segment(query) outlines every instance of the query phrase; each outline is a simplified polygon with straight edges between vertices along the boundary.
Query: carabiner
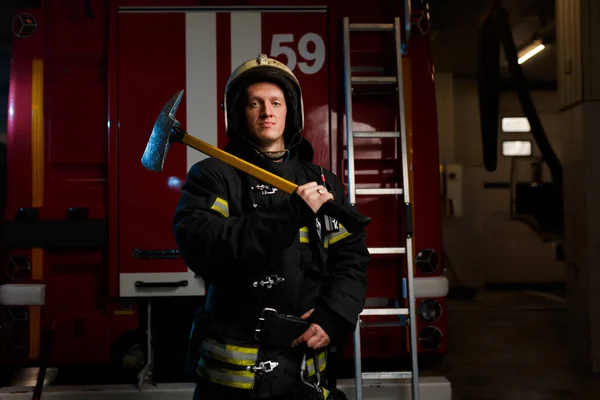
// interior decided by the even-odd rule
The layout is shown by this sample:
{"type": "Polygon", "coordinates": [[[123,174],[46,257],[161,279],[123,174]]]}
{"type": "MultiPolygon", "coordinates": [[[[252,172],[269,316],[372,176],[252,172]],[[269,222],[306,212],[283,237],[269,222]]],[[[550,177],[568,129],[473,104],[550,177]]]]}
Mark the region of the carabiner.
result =
{"type": "Polygon", "coordinates": [[[316,385],[319,391],[321,391],[320,386],[321,381],[320,368],[318,358],[318,354],[317,350],[314,350],[314,355],[315,353],[314,359],[314,363],[315,375],[317,379],[316,385]]]}
{"type": "Polygon", "coordinates": [[[300,378],[302,383],[314,389],[319,393],[320,397],[323,397],[323,392],[320,386],[321,380],[320,370],[318,362],[318,355],[316,349],[315,352],[314,365],[315,371],[315,375],[317,379],[317,383],[310,383],[306,381],[304,377],[304,373],[306,370],[307,363],[306,360],[306,354],[303,355],[300,371],[300,378]]]}

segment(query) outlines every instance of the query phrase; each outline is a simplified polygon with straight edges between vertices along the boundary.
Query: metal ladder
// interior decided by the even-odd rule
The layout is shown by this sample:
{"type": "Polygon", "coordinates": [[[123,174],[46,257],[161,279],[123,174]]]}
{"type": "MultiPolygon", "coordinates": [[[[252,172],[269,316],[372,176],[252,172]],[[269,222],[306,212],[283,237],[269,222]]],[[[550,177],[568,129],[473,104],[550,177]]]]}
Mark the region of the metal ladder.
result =
{"type": "Polygon", "coordinates": [[[349,18],[345,17],[343,21],[344,49],[344,65],[347,151],[348,163],[348,195],[350,204],[355,205],[357,195],[403,195],[407,228],[405,238],[406,242],[405,247],[391,247],[369,248],[370,254],[406,254],[408,277],[405,281],[408,287],[408,308],[370,308],[366,307],[360,315],[354,335],[355,396],[357,400],[362,400],[363,392],[363,380],[406,379],[411,377],[411,386],[412,400],[420,400],[419,389],[416,325],[416,315],[415,310],[412,237],[412,208],[410,202],[409,173],[405,116],[405,109],[402,64],[402,56],[403,48],[400,18],[395,18],[393,24],[349,24],[349,18]],[[374,372],[362,372],[360,327],[362,323],[360,316],[408,316],[407,322],[409,329],[412,367],[410,371],[374,372]],[[395,138],[400,140],[403,176],[402,181],[402,188],[355,188],[354,138],[395,138]],[[398,97],[400,132],[361,132],[353,130],[352,93],[352,86],[359,84],[392,84],[396,85],[398,97]],[[359,77],[351,75],[350,54],[350,32],[383,32],[393,32],[395,40],[396,76],[386,77],[359,77]]]}

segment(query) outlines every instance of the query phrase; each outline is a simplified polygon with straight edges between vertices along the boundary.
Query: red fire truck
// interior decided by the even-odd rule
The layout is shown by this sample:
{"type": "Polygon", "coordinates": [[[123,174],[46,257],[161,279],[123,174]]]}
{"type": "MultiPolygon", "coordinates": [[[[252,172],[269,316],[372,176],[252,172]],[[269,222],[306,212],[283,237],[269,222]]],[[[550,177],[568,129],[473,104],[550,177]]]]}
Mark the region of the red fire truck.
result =
{"type": "MultiPolygon", "coordinates": [[[[359,335],[362,362],[411,360],[410,327],[414,327],[419,361],[440,357],[446,352],[446,297],[448,286],[442,269],[440,185],[434,75],[428,26],[430,16],[425,2],[322,0],[273,1],[121,0],[54,2],[43,0],[27,3],[14,14],[7,139],[7,195],[3,226],[4,270],[0,292],[2,319],[0,342],[1,364],[17,366],[37,364],[50,344],[48,365],[78,370],[91,364],[138,371],[147,364],[148,342],[154,353],[155,379],[179,369],[177,351],[185,348],[194,309],[203,301],[204,284],[179,258],[171,228],[173,214],[187,170],[206,155],[186,146],[172,146],[162,173],[147,171],[140,161],[158,112],[180,88],[185,92],[176,117],[189,134],[221,148],[227,141],[221,106],[226,81],[234,67],[262,52],[289,65],[303,86],[307,137],[315,149],[315,163],[326,166],[343,179],[358,210],[373,219],[366,232],[371,253],[367,307],[413,307],[415,317],[363,315],[359,335]]],[[[352,336],[340,356],[354,358],[352,336]]]]}

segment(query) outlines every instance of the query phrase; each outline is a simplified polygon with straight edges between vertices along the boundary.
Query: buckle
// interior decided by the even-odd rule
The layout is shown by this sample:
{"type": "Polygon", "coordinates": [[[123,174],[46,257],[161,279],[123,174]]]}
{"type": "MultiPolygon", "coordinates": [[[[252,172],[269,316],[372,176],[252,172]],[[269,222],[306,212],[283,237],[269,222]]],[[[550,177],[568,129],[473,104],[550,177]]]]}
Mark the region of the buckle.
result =
{"type": "Polygon", "coordinates": [[[261,331],[261,322],[265,320],[264,316],[265,312],[270,312],[277,313],[277,310],[272,308],[263,308],[261,312],[260,316],[259,316],[257,325],[255,329],[255,334],[254,336],[255,340],[259,340],[259,334],[261,331]]]}
{"type": "Polygon", "coordinates": [[[251,372],[256,372],[267,373],[272,372],[274,368],[278,366],[279,362],[270,361],[266,361],[264,362],[260,362],[259,364],[255,366],[250,366],[246,368],[251,372]]]}
{"type": "Polygon", "coordinates": [[[265,277],[262,281],[257,281],[253,282],[253,286],[256,287],[259,285],[263,287],[265,286],[269,289],[276,285],[285,281],[285,279],[276,275],[270,275],[265,277]]]}

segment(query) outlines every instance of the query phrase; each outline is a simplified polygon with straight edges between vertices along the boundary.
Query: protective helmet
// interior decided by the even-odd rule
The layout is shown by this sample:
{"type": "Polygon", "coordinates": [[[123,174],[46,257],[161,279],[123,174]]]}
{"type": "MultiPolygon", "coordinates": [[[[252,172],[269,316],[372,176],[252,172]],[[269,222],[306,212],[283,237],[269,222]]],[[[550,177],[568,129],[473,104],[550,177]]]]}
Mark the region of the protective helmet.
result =
{"type": "Polygon", "coordinates": [[[242,111],[246,104],[241,104],[248,86],[258,82],[270,82],[279,86],[282,90],[286,100],[287,112],[284,138],[288,149],[298,144],[302,139],[302,132],[304,128],[304,109],[301,89],[299,82],[291,70],[284,64],[274,59],[269,58],[264,53],[244,62],[233,71],[226,85],[224,98],[222,107],[225,115],[225,125],[227,134],[230,138],[235,134],[241,134],[245,128],[241,125],[245,119],[245,115],[242,111]],[[297,139],[298,143],[294,143],[297,139]]]}

